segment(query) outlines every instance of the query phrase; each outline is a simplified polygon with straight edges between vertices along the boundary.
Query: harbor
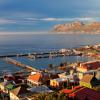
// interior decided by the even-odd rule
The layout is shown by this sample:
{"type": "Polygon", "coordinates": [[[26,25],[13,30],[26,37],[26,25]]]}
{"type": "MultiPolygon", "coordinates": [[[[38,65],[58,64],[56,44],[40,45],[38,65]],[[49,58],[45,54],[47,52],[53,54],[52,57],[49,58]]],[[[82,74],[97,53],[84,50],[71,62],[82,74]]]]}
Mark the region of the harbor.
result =
{"type": "Polygon", "coordinates": [[[66,62],[70,64],[72,63],[85,62],[93,59],[95,60],[99,60],[99,43],[98,45],[94,45],[86,46],[78,48],[68,49],[61,49],[57,51],[55,50],[56,51],[45,52],[41,52],[35,53],[35,52],[24,54],[20,53],[22,54],[8,55],[0,56],[0,60],[6,63],[11,64],[12,67],[14,65],[22,69],[26,69],[28,71],[42,70],[48,67],[49,65],[49,64],[53,64],[52,61],[54,61],[55,63],[56,59],[62,59],[62,61],[59,61],[59,64],[57,60],[57,64],[54,66],[56,66],[61,63],[66,62]],[[42,62],[44,62],[44,60],[46,61],[47,59],[48,63],[47,65],[44,66],[42,62]],[[36,65],[39,63],[39,66],[36,65]],[[30,63],[25,63],[28,62],[30,63]],[[34,64],[35,63],[37,64],[34,64]]]}
{"type": "Polygon", "coordinates": [[[11,0],[0,0],[0,100],[99,100],[100,96],[100,0],[72,0],[74,1],[68,0],[11,0]]]}
{"type": "Polygon", "coordinates": [[[81,56],[82,54],[81,53],[77,54],[74,54],[76,53],[70,50],[69,51],[71,52],[60,52],[56,51],[46,52],[34,53],[20,54],[6,55],[0,55],[0,58],[13,57],[28,57],[33,59],[34,57],[34,59],[37,58],[44,58],[54,57],[58,57],[62,56],[60,57],[65,56],[79,56],[77,55],[81,56]]]}

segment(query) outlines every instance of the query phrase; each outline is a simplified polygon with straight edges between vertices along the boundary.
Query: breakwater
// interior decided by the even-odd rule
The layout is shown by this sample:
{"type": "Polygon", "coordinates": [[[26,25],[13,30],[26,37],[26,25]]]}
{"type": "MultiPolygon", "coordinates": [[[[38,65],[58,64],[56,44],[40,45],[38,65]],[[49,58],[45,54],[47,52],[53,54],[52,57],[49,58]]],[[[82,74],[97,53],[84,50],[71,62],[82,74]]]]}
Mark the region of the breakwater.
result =
{"type": "Polygon", "coordinates": [[[36,58],[42,58],[55,57],[69,56],[81,56],[82,54],[83,53],[78,53],[78,54],[71,51],[72,52],[65,52],[63,53],[56,51],[52,52],[46,52],[34,53],[20,54],[13,54],[9,55],[11,54],[5,55],[0,55],[0,58],[13,57],[23,57],[36,58]]]}
{"type": "Polygon", "coordinates": [[[8,63],[10,63],[22,68],[28,71],[39,71],[31,66],[24,64],[23,63],[10,58],[5,57],[7,58],[4,59],[2,59],[8,63]]]}

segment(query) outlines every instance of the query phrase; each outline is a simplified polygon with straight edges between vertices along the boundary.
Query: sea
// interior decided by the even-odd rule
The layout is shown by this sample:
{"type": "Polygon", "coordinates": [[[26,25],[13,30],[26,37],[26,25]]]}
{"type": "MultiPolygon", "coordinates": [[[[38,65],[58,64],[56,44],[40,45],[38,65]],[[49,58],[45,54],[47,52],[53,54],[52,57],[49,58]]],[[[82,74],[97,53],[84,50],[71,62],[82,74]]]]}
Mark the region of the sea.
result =
{"type": "MultiPolygon", "coordinates": [[[[72,34],[47,34],[49,33],[41,34],[30,34],[26,33],[28,34],[0,34],[0,55],[14,54],[18,54],[18,53],[22,54],[25,53],[42,52],[47,52],[57,50],[59,50],[63,48],[74,48],[83,46],[88,45],[92,45],[99,44],[100,42],[100,34],[76,34],[78,35],[72,34]]],[[[73,63],[77,61],[88,61],[93,59],[88,57],[71,56],[67,56],[67,57],[48,58],[34,59],[30,59],[26,57],[20,57],[12,58],[23,63],[29,65],[38,69],[43,69],[47,68],[49,64],[53,64],[55,66],[59,65],[62,62],[73,63]]],[[[0,60],[0,74],[7,71],[11,72],[15,72],[21,70],[22,70],[14,65],[6,63],[6,62],[1,59],[0,60]]]]}

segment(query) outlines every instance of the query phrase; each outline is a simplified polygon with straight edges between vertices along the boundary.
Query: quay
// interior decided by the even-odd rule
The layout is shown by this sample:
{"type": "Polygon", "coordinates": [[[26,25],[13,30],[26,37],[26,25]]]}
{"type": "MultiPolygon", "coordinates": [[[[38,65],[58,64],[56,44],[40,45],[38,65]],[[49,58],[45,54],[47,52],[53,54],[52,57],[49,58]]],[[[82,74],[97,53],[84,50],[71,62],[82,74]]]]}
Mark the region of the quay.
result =
{"type": "Polygon", "coordinates": [[[68,53],[70,52],[64,53],[62,53],[58,51],[53,51],[55,52],[46,52],[34,53],[20,54],[13,54],[9,55],[11,54],[5,55],[0,55],[1,60],[3,58],[9,57],[7,58],[12,57],[23,57],[36,58],[43,58],[56,57],[69,56],[82,56],[82,54],[81,53],[77,54],[76,54],[72,52],[68,53]]]}
{"type": "Polygon", "coordinates": [[[100,51],[100,44],[96,44],[98,45],[90,45],[89,47],[89,45],[77,48],[67,49],[54,50],[49,52],[40,52],[36,53],[38,52],[26,53],[21,53],[15,54],[1,55],[0,56],[1,60],[2,58],[11,57],[25,57],[34,58],[32,59],[37,58],[48,58],[52,56],[52,57],[56,57],[69,56],[80,56],[84,55],[85,57],[88,53],[95,53],[93,52],[99,53],[100,51]],[[90,51],[91,49],[91,52],[90,51]]]}
{"type": "Polygon", "coordinates": [[[10,63],[22,68],[28,71],[38,71],[38,70],[28,65],[22,63],[13,59],[7,57],[4,59],[2,59],[8,63],[10,63]]]}

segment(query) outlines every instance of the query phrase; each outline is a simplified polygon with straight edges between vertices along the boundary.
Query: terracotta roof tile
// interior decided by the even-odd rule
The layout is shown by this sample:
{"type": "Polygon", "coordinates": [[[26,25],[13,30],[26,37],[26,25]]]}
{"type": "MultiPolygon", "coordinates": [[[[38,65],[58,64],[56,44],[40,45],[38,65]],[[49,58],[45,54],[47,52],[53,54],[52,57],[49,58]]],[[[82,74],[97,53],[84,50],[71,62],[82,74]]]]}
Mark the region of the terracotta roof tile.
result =
{"type": "MultiPolygon", "coordinates": [[[[81,90],[74,92],[76,93],[73,92],[72,94],[75,94],[72,96],[78,96],[80,100],[84,100],[87,96],[88,100],[98,100],[99,97],[100,99],[100,92],[98,92],[94,90],[87,88],[82,88],[84,89],[79,89],[81,90]]],[[[71,95],[70,94],[70,96],[71,96],[71,95]]]]}
{"type": "Polygon", "coordinates": [[[43,80],[41,79],[42,75],[41,73],[37,73],[34,75],[30,75],[28,78],[28,80],[35,81],[39,82],[39,81],[43,80]]]}

